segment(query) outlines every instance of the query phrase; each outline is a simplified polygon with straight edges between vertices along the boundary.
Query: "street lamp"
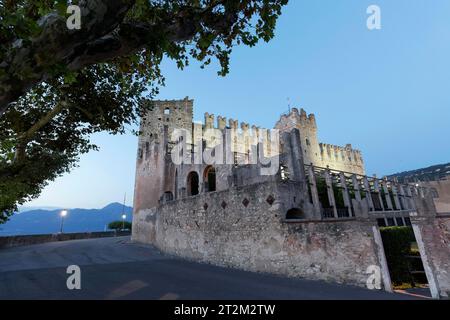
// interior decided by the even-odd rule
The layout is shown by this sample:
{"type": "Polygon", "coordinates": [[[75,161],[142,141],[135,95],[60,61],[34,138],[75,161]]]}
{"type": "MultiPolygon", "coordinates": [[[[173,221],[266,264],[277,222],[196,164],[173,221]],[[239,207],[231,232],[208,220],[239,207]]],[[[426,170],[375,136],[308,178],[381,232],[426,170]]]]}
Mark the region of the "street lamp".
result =
{"type": "Polygon", "coordinates": [[[124,213],[122,216],[122,230],[124,230],[124,224],[126,217],[126,216],[124,213]]]}
{"type": "Polygon", "coordinates": [[[61,219],[60,234],[61,233],[63,232],[63,228],[64,220],[65,217],[68,213],[68,211],[64,209],[64,211],[63,209],[60,213],[61,219]]]}

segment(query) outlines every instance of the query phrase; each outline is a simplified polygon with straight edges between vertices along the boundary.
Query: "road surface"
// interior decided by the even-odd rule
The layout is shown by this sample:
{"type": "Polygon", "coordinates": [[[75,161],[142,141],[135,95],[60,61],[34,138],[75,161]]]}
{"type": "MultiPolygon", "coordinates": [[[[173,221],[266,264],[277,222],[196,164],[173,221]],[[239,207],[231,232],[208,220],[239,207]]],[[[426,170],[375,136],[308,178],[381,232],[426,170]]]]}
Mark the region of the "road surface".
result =
{"type": "Polygon", "coordinates": [[[160,299],[164,300],[187,299],[250,299],[254,300],[269,299],[410,299],[408,296],[377,291],[372,291],[361,288],[299,279],[291,279],[264,274],[253,273],[186,261],[161,254],[153,247],[131,243],[129,237],[118,237],[48,243],[37,245],[5,249],[0,249],[0,299],[160,299]],[[67,267],[74,264],[81,267],[81,290],[67,290],[66,281],[69,276],[66,272],[67,267]]]}

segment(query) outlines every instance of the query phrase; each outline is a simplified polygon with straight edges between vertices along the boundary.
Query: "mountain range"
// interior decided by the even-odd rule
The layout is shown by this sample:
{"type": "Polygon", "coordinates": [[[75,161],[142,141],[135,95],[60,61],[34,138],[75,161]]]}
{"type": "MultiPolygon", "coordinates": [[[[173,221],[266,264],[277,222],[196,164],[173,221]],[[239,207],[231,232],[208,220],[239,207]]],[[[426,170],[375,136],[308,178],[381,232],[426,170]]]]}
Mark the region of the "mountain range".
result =
{"type": "MultiPolygon", "coordinates": [[[[4,224],[0,224],[0,236],[20,235],[47,234],[59,233],[61,226],[61,217],[60,215],[61,209],[47,209],[21,208],[20,212],[15,214],[4,224]]],[[[131,222],[133,207],[124,206],[119,203],[112,203],[100,209],[84,209],[78,208],[72,209],[68,209],[68,214],[64,219],[63,232],[67,233],[80,232],[86,232],[103,231],[107,230],[108,223],[115,221],[122,220],[122,211],[127,216],[126,221],[131,222]]]]}
{"type": "Polygon", "coordinates": [[[446,179],[450,176],[450,162],[445,164],[441,164],[419,169],[399,173],[389,176],[389,178],[396,178],[402,183],[426,182],[427,181],[437,181],[441,180],[446,179]]]}

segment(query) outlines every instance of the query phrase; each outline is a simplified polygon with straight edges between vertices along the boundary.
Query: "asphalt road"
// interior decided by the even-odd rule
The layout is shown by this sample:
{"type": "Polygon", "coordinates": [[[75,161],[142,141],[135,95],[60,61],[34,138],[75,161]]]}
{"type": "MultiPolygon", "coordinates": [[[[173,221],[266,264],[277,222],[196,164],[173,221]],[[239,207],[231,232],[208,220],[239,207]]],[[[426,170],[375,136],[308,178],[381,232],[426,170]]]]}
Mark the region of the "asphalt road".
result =
{"type": "Polygon", "coordinates": [[[149,246],[131,243],[128,237],[122,237],[59,242],[6,249],[0,249],[0,299],[160,299],[164,300],[187,299],[252,299],[256,300],[271,299],[410,299],[407,295],[392,294],[355,287],[298,279],[291,279],[264,274],[252,273],[186,261],[161,254],[155,249],[149,246]],[[67,290],[66,281],[69,276],[66,272],[66,268],[73,263],[81,267],[81,290],[67,290]]]}

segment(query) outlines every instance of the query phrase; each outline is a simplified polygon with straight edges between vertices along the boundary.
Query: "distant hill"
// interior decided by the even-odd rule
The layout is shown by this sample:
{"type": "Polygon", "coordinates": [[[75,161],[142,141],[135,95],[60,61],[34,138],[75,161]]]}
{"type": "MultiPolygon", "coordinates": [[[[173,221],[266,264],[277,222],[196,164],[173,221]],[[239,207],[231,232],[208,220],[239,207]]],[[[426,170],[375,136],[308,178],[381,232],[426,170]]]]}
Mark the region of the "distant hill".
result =
{"type": "Polygon", "coordinates": [[[29,211],[40,210],[45,210],[49,211],[56,210],[60,210],[63,208],[57,207],[51,207],[53,206],[46,207],[28,206],[20,206],[19,208],[19,212],[21,213],[29,211]]]}
{"type": "MultiPolygon", "coordinates": [[[[45,210],[41,209],[27,210],[29,208],[25,208],[19,213],[14,214],[6,224],[0,224],[0,236],[15,235],[40,234],[45,234],[58,233],[60,230],[61,218],[59,214],[61,209],[45,210]]],[[[119,203],[112,203],[101,209],[82,209],[78,208],[72,209],[68,209],[68,214],[64,220],[64,227],[63,231],[66,233],[102,231],[106,230],[107,224],[112,221],[121,220],[123,205],[119,203]]],[[[126,206],[124,211],[127,216],[126,220],[131,222],[132,216],[132,208],[126,206]]]]}
{"type": "Polygon", "coordinates": [[[450,176],[450,163],[442,164],[420,169],[398,173],[392,175],[388,177],[391,178],[397,177],[400,183],[410,183],[422,181],[422,182],[427,181],[436,181],[440,180],[445,179],[450,176]]]}

